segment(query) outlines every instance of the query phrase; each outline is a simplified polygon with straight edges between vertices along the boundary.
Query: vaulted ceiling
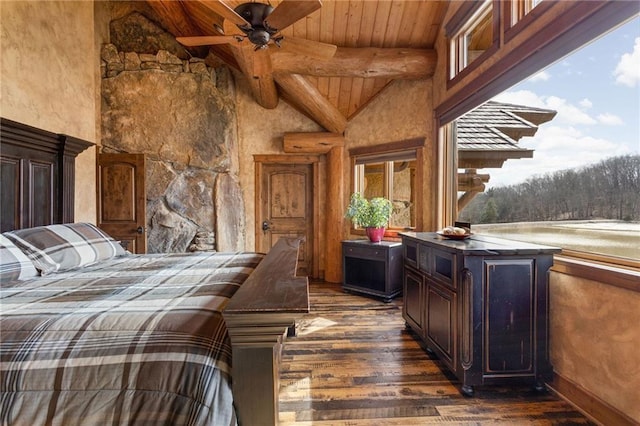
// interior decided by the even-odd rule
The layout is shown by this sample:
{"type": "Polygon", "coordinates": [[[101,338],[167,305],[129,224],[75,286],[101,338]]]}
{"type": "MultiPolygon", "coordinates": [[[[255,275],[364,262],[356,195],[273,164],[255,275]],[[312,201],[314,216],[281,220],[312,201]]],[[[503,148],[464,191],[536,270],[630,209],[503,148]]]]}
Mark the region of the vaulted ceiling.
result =
{"type": "Polygon", "coordinates": [[[280,9],[294,14],[313,4],[317,9],[303,16],[277,33],[284,37],[279,48],[270,42],[267,49],[257,49],[246,37],[241,41],[224,36],[243,34],[234,22],[233,9],[247,0],[149,0],[148,4],[155,10],[162,22],[174,36],[213,36],[205,43],[225,43],[206,46],[214,54],[246,75],[255,100],[265,108],[275,108],[283,98],[331,132],[340,133],[344,131],[347,121],[378,94],[391,80],[427,78],[433,74],[436,62],[435,41],[447,7],[448,1],[381,0],[268,0],[269,4],[277,10],[281,3],[291,3],[280,9]]]}

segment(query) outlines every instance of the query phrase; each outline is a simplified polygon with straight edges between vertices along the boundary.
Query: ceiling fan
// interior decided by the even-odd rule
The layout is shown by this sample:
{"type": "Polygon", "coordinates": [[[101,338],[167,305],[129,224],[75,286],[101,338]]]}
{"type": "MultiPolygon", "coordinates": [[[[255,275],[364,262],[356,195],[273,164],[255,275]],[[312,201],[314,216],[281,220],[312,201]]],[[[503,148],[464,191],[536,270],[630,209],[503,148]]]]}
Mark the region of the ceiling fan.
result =
{"type": "Polygon", "coordinates": [[[304,39],[283,36],[280,31],[284,29],[320,8],[322,4],[321,0],[284,0],[274,8],[269,4],[255,2],[243,3],[232,9],[221,1],[208,2],[208,7],[233,24],[243,33],[239,34],[229,34],[230,27],[221,28],[218,24],[214,24],[214,29],[221,35],[204,36],[177,37],[176,40],[187,47],[192,47],[209,45],[241,43],[247,38],[253,45],[253,49],[256,51],[268,48],[270,43],[281,47],[283,40],[289,45],[300,53],[321,58],[332,58],[337,48],[333,45],[304,39]]]}

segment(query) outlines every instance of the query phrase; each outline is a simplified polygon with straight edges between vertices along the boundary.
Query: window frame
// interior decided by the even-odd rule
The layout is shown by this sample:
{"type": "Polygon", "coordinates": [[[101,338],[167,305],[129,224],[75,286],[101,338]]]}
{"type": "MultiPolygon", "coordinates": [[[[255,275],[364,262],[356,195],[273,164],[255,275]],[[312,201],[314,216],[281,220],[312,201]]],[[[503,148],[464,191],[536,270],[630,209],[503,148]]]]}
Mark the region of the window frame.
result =
{"type": "Polygon", "coordinates": [[[447,72],[448,74],[447,83],[449,87],[465,77],[482,63],[484,59],[488,57],[493,53],[498,50],[500,33],[499,28],[501,9],[501,2],[494,0],[484,0],[482,1],[470,3],[468,7],[462,7],[450,22],[445,28],[447,39],[448,49],[447,72]],[[469,61],[467,45],[467,36],[486,18],[489,13],[491,15],[492,39],[492,43],[481,54],[469,61]]]}
{"type": "MultiPolygon", "coordinates": [[[[410,229],[421,229],[424,218],[423,209],[423,179],[420,177],[424,175],[424,154],[423,150],[426,140],[423,138],[413,138],[374,146],[358,147],[349,149],[349,154],[351,162],[351,186],[352,192],[362,192],[361,184],[362,180],[360,174],[364,175],[364,167],[360,173],[357,166],[365,161],[368,163],[380,163],[386,160],[391,164],[391,169],[388,165],[384,167],[387,172],[393,171],[392,167],[393,161],[401,157],[407,159],[407,155],[411,155],[416,163],[414,187],[415,199],[415,211],[414,226],[410,229]]],[[[395,237],[400,232],[408,230],[406,227],[388,227],[385,231],[385,237],[395,237]]],[[[364,234],[364,229],[358,228],[351,224],[351,232],[355,234],[364,234]]],[[[385,182],[385,193],[389,187],[389,182],[385,182]]]]}
{"type": "MultiPolygon", "coordinates": [[[[562,8],[557,2],[543,0],[522,17],[516,24],[510,26],[511,2],[494,1],[494,46],[479,57],[454,78],[450,78],[451,70],[447,68],[447,92],[459,84],[461,88],[449,96],[435,108],[436,123],[438,127],[438,211],[437,222],[439,227],[452,222],[457,216],[457,158],[455,154],[456,142],[447,137],[446,125],[456,122],[457,117],[476,107],[497,94],[562,57],[594,40],[607,31],[631,19],[634,6],[631,2],[619,2],[615,7],[599,2],[578,2],[562,8]],[[554,16],[551,29],[529,37],[524,44],[517,40],[527,27],[543,17],[554,16]],[[509,54],[502,56],[476,78],[467,78],[484,60],[512,41],[517,45],[508,50],[509,54]],[[571,19],[580,21],[584,32],[560,31],[560,25],[569,14],[571,19]],[[525,46],[534,48],[549,45],[547,49],[529,50],[530,54],[522,55],[525,46]],[[606,14],[599,13],[599,8],[610,8],[606,14]],[[500,22],[503,16],[506,22],[500,22]],[[561,9],[557,14],[554,9],[561,9]]],[[[565,249],[562,254],[569,258],[606,267],[614,267],[640,269],[640,262],[630,259],[565,249]]],[[[461,30],[475,12],[480,2],[468,2],[461,6],[445,25],[445,36],[449,39],[461,30]]],[[[447,59],[447,67],[451,65],[447,59]]]]}

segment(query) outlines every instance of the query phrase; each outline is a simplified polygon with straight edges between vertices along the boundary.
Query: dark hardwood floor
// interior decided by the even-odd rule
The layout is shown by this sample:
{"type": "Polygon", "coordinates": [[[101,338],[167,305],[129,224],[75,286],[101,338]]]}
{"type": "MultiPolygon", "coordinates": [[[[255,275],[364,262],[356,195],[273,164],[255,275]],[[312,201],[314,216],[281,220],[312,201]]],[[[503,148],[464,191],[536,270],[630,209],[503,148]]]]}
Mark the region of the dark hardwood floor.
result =
{"type": "Polygon", "coordinates": [[[424,350],[405,327],[401,312],[401,297],[389,303],[370,298],[344,293],[339,285],[313,281],[310,285],[311,312],[298,324],[298,335],[288,339],[282,358],[280,398],[280,420],[282,425],[421,425],[425,424],[476,425],[502,424],[507,425],[576,425],[593,424],[571,406],[551,393],[537,392],[530,387],[478,387],[473,398],[460,395],[458,381],[443,368],[438,360],[424,350]]]}

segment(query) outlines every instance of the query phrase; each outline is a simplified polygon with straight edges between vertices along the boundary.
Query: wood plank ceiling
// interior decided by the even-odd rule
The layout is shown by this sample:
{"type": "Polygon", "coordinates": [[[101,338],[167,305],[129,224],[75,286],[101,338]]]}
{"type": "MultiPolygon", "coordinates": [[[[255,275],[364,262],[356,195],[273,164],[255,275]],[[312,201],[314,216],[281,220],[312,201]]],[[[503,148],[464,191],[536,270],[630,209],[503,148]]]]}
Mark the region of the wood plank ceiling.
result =
{"type": "MultiPolygon", "coordinates": [[[[347,121],[369,102],[393,79],[410,79],[431,77],[435,68],[436,54],[434,50],[434,43],[449,1],[383,0],[324,0],[320,8],[281,31],[285,38],[280,49],[271,44],[267,50],[255,52],[246,39],[249,50],[226,44],[220,44],[207,47],[219,58],[248,75],[256,101],[266,108],[276,107],[279,98],[283,98],[331,132],[342,133],[347,121]],[[287,36],[338,46],[333,58],[324,60],[296,52],[293,43],[287,47],[287,36]],[[266,54],[270,55],[270,69],[255,71],[251,55],[266,54]],[[273,96],[269,91],[269,84],[274,85],[273,96]]],[[[235,26],[216,12],[222,6],[234,8],[247,0],[149,0],[148,4],[155,10],[161,21],[174,36],[221,35],[215,30],[214,25],[224,28],[227,35],[231,31],[242,34],[235,26]]],[[[284,0],[268,0],[269,4],[276,8],[284,0]]]]}

